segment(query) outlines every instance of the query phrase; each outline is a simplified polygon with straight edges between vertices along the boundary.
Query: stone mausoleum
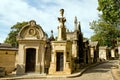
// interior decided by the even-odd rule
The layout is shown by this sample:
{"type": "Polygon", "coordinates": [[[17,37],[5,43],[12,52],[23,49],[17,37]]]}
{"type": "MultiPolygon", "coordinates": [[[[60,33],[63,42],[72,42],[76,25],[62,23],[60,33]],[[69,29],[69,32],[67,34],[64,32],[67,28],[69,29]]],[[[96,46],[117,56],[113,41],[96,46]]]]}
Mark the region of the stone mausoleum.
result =
{"type": "Polygon", "coordinates": [[[70,74],[80,67],[80,63],[84,63],[88,58],[84,59],[85,54],[84,56],[83,43],[83,35],[81,31],[81,29],[80,22],[77,21],[77,17],[75,17],[74,24],[74,31],[70,32],[65,25],[66,19],[64,16],[64,9],[61,9],[60,12],[61,17],[58,17],[59,24],[58,29],[58,34],[57,39],[54,39],[53,32],[54,31],[51,31],[51,35],[49,39],[47,35],[44,31],[41,26],[37,24],[34,20],[31,20],[26,26],[22,27],[22,28],[18,34],[17,38],[19,45],[18,50],[17,69],[16,74],[19,75],[25,74],[28,73],[48,74],[70,74]]]}

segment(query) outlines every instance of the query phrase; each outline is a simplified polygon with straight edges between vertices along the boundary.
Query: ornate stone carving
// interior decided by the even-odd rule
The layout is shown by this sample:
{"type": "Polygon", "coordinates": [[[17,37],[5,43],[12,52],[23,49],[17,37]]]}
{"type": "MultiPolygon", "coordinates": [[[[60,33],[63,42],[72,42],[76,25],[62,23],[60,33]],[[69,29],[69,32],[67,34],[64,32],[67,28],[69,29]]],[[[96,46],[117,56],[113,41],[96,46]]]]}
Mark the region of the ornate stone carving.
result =
{"type": "Polygon", "coordinates": [[[31,27],[32,27],[36,26],[36,22],[33,20],[32,19],[29,23],[31,27]]]}
{"type": "Polygon", "coordinates": [[[31,28],[29,30],[29,35],[30,35],[34,36],[36,32],[35,29],[31,28]]]}
{"type": "Polygon", "coordinates": [[[35,21],[34,20],[30,20],[32,21],[28,21],[30,22],[22,28],[18,34],[17,40],[18,38],[18,40],[21,39],[37,39],[44,40],[42,39],[46,40],[47,36],[41,27],[42,26],[37,25],[35,21]]]}

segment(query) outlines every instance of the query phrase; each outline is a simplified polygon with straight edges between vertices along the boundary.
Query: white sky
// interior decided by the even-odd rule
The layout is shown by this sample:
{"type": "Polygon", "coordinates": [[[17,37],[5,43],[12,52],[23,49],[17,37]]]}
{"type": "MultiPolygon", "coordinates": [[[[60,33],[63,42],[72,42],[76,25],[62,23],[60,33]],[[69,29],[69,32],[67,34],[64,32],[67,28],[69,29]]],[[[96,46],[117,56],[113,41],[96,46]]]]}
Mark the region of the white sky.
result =
{"type": "Polygon", "coordinates": [[[44,31],[49,35],[51,30],[55,31],[54,32],[54,34],[56,37],[58,32],[57,27],[59,24],[58,25],[57,17],[59,17],[60,16],[59,11],[62,7],[64,10],[64,11],[67,22],[65,23],[67,28],[69,28],[71,32],[72,31],[74,30],[74,17],[77,16],[78,20],[79,21],[81,22],[81,26],[84,37],[90,38],[90,37],[93,33],[94,32],[90,29],[89,22],[92,22],[93,20],[97,20],[98,16],[98,11],[96,9],[98,5],[97,2],[97,0],[0,0],[0,43],[3,43],[5,39],[10,31],[11,26],[17,23],[17,22],[21,22],[26,21],[35,20],[37,24],[41,25],[44,31]]]}

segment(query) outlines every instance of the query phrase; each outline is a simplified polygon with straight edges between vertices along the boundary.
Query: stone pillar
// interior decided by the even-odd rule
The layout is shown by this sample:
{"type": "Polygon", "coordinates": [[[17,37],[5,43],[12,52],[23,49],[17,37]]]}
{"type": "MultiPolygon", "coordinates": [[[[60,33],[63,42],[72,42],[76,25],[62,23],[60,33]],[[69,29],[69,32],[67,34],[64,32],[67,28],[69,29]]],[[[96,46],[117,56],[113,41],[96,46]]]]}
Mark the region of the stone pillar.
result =
{"type": "Polygon", "coordinates": [[[42,57],[41,62],[41,66],[42,70],[41,68],[41,74],[45,74],[45,57],[46,47],[43,45],[44,46],[43,49],[42,57]]]}
{"type": "Polygon", "coordinates": [[[49,74],[55,74],[56,70],[56,58],[55,60],[56,56],[56,52],[53,50],[52,49],[51,59],[49,71],[49,74]]]}
{"type": "Polygon", "coordinates": [[[39,52],[39,48],[36,48],[36,65],[35,72],[38,73],[40,72],[40,66],[39,55],[40,55],[39,52]]]}
{"type": "Polygon", "coordinates": [[[91,57],[91,61],[93,64],[94,55],[94,51],[93,46],[90,50],[91,57]]]}
{"type": "Polygon", "coordinates": [[[18,57],[18,61],[16,74],[18,75],[22,75],[25,74],[25,58],[26,60],[25,56],[26,58],[24,45],[19,45],[18,57]]]}

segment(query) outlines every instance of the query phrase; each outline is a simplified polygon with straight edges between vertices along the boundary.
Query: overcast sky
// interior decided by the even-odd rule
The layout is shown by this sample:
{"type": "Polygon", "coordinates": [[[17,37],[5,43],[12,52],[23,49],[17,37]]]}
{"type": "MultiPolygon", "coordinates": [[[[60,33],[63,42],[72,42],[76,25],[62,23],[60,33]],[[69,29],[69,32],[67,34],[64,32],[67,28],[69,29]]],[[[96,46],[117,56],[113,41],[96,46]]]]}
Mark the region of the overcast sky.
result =
{"type": "Polygon", "coordinates": [[[98,11],[96,9],[98,5],[97,2],[97,0],[0,0],[0,43],[4,43],[3,42],[7,36],[10,31],[11,26],[17,23],[18,22],[26,21],[35,20],[37,24],[41,25],[44,31],[48,34],[50,34],[51,29],[52,30],[54,31],[54,35],[57,35],[58,31],[57,28],[58,24],[57,17],[59,17],[60,16],[59,11],[62,7],[64,10],[64,15],[66,18],[67,22],[65,23],[67,28],[69,28],[72,32],[74,28],[74,17],[77,16],[78,20],[79,21],[81,22],[81,26],[84,37],[90,38],[91,35],[93,35],[93,31],[90,29],[89,22],[92,22],[93,20],[97,20],[98,16],[98,11]]]}

